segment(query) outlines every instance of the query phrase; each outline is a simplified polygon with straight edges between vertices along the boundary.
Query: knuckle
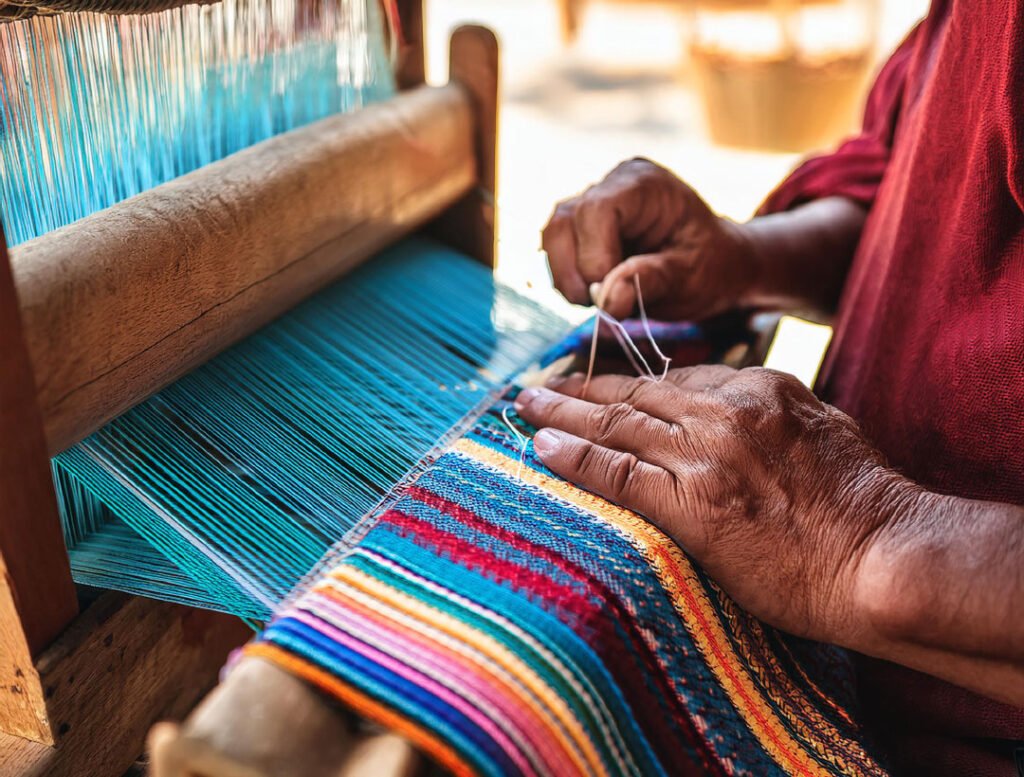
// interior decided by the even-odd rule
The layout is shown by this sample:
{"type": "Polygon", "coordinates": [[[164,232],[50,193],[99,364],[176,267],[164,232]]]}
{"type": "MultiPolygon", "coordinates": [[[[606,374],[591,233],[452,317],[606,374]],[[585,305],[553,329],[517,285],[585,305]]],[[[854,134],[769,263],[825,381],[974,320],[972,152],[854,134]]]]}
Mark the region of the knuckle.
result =
{"type": "Polygon", "coordinates": [[[775,395],[754,391],[743,390],[730,393],[726,399],[727,416],[733,424],[749,431],[758,431],[763,429],[775,420],[779,418],[783,411],[783,407],[775,395]]]}
{"type": "Polygon", "coordinates": [[[620,163],[613,172],[618,172],[629,173],[635,175],[648,175],[654,172],[661,171],[663,168],[646,157],[636,156],[620,163]]]}
{"type": "Polygon", "coordinates": [[[668,374],[668,377],[681,382],[694,373],[699,368],[696,366],[688,366],[686,367],[679,367],[671,369],[668,374]]]}
{"type": "Polygon", "coordinates": [[[744,382],[761,392],[779,394],[791,394],[796,391],[804,390],[803,384],[791,374],[771,369],[760,367],[749,367],[741,371],[740,376],[744,382]]]}
{"type": "Polygon", "coordinates": [[[596,415],[594,426],[595,440],[601,444],[606,444],[616,437],[621,428],[634,412],[630,405],[623,403],[615,403],[599,409],[596,415]]]}
{"type": "Polygon", "coordinates": [[[704,389],[719,387],[732,379],[736,372],[735,369],[722,365],[702,365],[694,368],[689,381],[697,388],[704,389]]]}
{"type": "Polygon", "coordinates": [[[622,386],[619,396],[620,403],[633,406],[644,399],[651,390],[654,384],[639,379],[635,379],[622,386]]]}
{"type": "Polygon", "coordinates": [[[592,480],[601,478],[604,474],[605,464],[602,460],[600,449],[593,445],[588,444],[581,447],[577,457],[576,465],[576,469],[584,479],[592,480]]]}
{"type": "Polygon", "coordinates": [[[571,218],[579,200],[579,197],[573,197],[559,201],[556,205],[553,212],[552,221],[563,221],[571,218]]]}
{"type": "Polygon", "coordinates": [[[554,236],[562,230],[571,219],[574,208],[571,201],[565,201],[556,205],[547,223],[541,231],[542,241],[546,242],[551,240],[554,236]]]}
{"type": "Polygon", "coordinates": [[[636,491],[637,485],[636,481],[639,477],[639,460],[631,454],[621,454],[614,457],[608,466],[609,492],[613,499],[618,500],[636,491]]]}
{"type": "Polygon", "coordinates": [[[752,401],[749,397],[738,396],[732,399],[727,406],[727,416],[730,422],[734,426],[747,431],[756,431],[764,426],[769,412],[762,402],[752,401]]]}
{"type": "Polygon", "coordinates": [[[581,219],[600,217],[615,208],[618,197],[618,193],[605,184],[599,184],[590,188],[585,192],[577,206],[576,211],[577,217],[581,219]]]}

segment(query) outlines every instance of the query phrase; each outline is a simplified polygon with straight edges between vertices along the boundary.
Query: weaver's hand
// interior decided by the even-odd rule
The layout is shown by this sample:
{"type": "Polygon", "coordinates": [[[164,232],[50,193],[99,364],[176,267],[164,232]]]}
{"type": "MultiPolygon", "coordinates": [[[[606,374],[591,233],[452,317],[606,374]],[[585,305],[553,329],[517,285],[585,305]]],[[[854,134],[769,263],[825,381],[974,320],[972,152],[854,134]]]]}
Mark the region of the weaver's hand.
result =
{"type": "Polygon", "coordinates": [[[636,305],[633,276],[638,277],[648,313],[664,320],[699,320],[740,305],[754,277],[752,249],[742,227],[713,213],[693,190],[667,170],[643,158],[620,163],[605,179],[582,194],[559,204],[543,232],[543,247],[547,254],[555,285],[569,301],[579,304],[591,303],[590,284],[602,282],[603,308],[618,319],[628,317],[636,305]]]}
{"type": "Polygon", "coordinates": [[[576,375],[547,389],[523,390],[516,404],[519,415],[540,429],[534,440],[535,450],[547,466],[562,477],[646,516],[688,550],[740,605],[767,622],[794,634],[847,645],[863,642],[850,630],[867,629],[853,603],[860,563],[876,534],[901,501],[915,498],[917,488],[884,466],[881,455],[866,442],[851,418],[820,401],[793,377],[765,369],[733,370],[719,365],[673,370],[663,383],[611,375],[595,378],[581,400],[582,378],[576,375]]]}

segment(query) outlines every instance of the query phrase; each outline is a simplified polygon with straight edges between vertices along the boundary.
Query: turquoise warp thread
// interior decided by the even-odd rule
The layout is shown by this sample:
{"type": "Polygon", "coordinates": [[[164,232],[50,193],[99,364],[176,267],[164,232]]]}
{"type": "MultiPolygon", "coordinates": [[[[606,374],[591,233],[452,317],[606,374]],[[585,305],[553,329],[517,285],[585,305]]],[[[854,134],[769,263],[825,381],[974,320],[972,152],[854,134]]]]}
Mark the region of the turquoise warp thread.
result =
{"type": "Polygon", "coordinates": [[[304,574],[400,481],[452,426],[567,333],[567,323],[546,309],[495,283],[488,268],[424,239],[401,244],[55,458],[54,469],[75,578],[81,583],[215,608],[258,620],[264,618],[304,574]]]}
{"type": "Polygon", "coordinates": [[[0,24],[0,211],[10,246],[74,221],[277,134],[394,94],[393,78],[385,47],[379,3],[375,0],[222,0],[211,5],[192,5],[145,15],[67,14],[0,24]]]}
{"type": "MultiPolygon", "coordinates": [[[[435,245],[416,240],[396,249],[139,406],[54,460],[54,474],[75,578],[81,583],[221,609],[258,620],[423,456],[446,430],[563,331],[563,322],[494,283],[487,269],[435,245]]],[[[14,246],[281,132],[392,95],[394,88],[377,0],[223,0],[138,16],[72,14],[0,24],[0,206],[7,238],[14,246]]]]}

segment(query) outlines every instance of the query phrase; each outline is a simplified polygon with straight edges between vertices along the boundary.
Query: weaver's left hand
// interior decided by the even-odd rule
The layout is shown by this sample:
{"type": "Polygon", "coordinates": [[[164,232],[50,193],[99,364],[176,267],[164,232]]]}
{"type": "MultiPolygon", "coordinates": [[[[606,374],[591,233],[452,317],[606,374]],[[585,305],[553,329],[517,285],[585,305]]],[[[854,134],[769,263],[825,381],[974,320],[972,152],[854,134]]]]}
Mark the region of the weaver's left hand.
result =
{"type": "Polygon", "coordinates": [[[520,416],[540,429],[534,440],[535,452],[551,470],[570,481],[644,515],[684,547],[740,605],[764,621],[797,635],[842,644],[856,644],[863,625],[854,603],[859,563],[901,499],[912,499],[915,486],[886,467],[880,454],[868,444],[851,418],[820,401],[793,377],[765,369],[733,370],[719,365],[673,370],[663,382],[604,375],[591,381],[585,400],[580,398],[584,380],[578,374],[545,389],[525,389],[515,403],[520,416]]]}

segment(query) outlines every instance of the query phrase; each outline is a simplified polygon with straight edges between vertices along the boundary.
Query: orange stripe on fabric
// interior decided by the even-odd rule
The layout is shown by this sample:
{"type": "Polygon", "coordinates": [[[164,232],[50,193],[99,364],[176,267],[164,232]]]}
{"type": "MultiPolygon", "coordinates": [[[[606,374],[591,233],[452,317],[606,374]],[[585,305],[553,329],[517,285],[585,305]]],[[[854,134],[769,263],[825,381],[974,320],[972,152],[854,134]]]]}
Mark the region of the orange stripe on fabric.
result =
{"type": "MultiPolygon", "coordinates": [[[[346,593],[341,586],[317,586],[316,592],[353,611],[370,621],[376,621],[399,634],[411,644],[417,645],[424,650],[436,653],[457,664],[462,672],[484,678],[484,684],[497,688],[505,700],[500,706],[511,702],[519,705],[540,731],[549,733],[557,728],[542,709],[530,703],[523,695],[521,689],[510,684],[479,662],[473,661],[467,656],[451,649],[442,643],[388,615],[381,608],[373,609],[346,593]]],[[[589,771],[585,763],[581,761],[575,750],[561,736],[548,736],[562,756],[561,760],[574,762],[582,774],[589,771]]],[[[521,731],[524,739],[531,739],[526,731],[521,731]]],[[[379,599],[373,598],[379,605],[379,599]]]]}
{"type": "MultiPolygon", "coordinates": [[[[590,739],[563,699],[524,662],[493,638],[449,614],[426,604],[349,565],[342,565],[332,570],[329,576],[355,588],[405,614],[430,628],[435,629],[471,647],[523,682],[544,704],[570,734],[578,749],[583,752],[587,762],[581,764],[577,758],[572,758],[583,774],[607,775],[606,768],[590,739]]],[[[561,729],[551,724],[551,731],[558,731],[562,740],[561,729]]],[[[572,747],[562,742],[571,751],[572,747]]]]}
{"type": "Polygon", "coordinates": [[[706,597],[694,595],[701,587],[692,567],[675,544],[654,526],[639,516],[571,484],[526,467],[519,469],[518,462],[493,449],[463,438],[453,444],[453,450],[559,497],[607,521],[618,529],[651,560],[661,582],[708,661],[710,667],[735,706],[765,749],[782,766],[803,775],[828,775],[827,771],[786,731],[741,665],[706,597]]]}
{"type": "Polygon", "coordinates": [[[405,737],[458,777],[473,777],[475,771],[457,753],[445,743],[398,713],[374,700],[331,674],[295,655],[268,643],[251,643],[244,648],[244,655],[262,658],[313,684],[331,696],[341,701],[354,711],[405,737]]]}

